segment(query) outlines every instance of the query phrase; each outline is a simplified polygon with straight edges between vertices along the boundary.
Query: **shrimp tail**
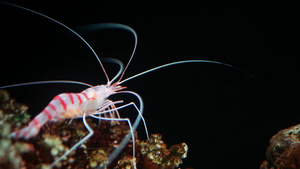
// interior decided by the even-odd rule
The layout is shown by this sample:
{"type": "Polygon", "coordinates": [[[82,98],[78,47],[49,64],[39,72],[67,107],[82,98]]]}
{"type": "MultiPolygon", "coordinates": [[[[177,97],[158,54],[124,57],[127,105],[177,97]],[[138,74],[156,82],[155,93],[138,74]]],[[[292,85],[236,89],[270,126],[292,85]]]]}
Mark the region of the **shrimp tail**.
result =
{"type": "Polygon", "coordinates": [[[38,134],[41,127],[39,127],[35,126],[33,122],[30,122],[29,125],[23,128],[12,133],[11,137],[14,138],[18,139],[23,138],[27,140],[37,135],[38,134]]]}
{"type": "Polygon", "coordinates": [[[29,125],[23,128],[12,133],[11,136],[13,138],[19,139],[22,138],[27,140],[31,138],[36,136],[39,132],[41,128],[48,120],[48,118],[44,111],[43,111],[32,120],[29,124],[29,125]]]}

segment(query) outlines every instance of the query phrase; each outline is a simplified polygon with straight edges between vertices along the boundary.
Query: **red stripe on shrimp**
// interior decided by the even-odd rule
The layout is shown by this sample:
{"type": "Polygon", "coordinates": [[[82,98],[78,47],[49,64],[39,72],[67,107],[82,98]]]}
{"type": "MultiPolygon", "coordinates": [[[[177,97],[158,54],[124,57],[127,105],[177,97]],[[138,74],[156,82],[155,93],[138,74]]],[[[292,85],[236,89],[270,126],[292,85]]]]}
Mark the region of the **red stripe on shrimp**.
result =
{"type": "Polygon", "coordinates": [[[64,111],[66,111],[67,107],[67,105],[66,104],[60,96],[61,95],[57,95],[54,99],[55,100],[59,100],[63,107],[64,111]]]}
{"type": "Polygon", "coordinates": [[[50,121],[52,118],[52,116],[50,112],[45,109],[43,111],[47,116],[50,121]]]}
{"type": "Polygon", "coordinates": [[[79,103],[81,106],[82,100],[79,94],[76,94],[77,98],[78,96],[79,103]]]}
{"type": "Polygon", "coordinates": [[[81,93],[88,101],[89,99],[86,93],[81,93]]]}
{"type": "Polygon", "coordinates": [[[35,127],[38,128],[39,124],[39,122],[35,117],[32,121],[35,127]]]}
{"type": "Polygon", "coordinates": [[[51,103],[49,103],[48,106],[50,106],[56,113],[56,107],[51,103]]]}
{"type": "Polygon", "coordinates": [[[71,104],[74,104],[74,100],[72,94],[70,93],[68,94],[71,101],[71,104]]]}

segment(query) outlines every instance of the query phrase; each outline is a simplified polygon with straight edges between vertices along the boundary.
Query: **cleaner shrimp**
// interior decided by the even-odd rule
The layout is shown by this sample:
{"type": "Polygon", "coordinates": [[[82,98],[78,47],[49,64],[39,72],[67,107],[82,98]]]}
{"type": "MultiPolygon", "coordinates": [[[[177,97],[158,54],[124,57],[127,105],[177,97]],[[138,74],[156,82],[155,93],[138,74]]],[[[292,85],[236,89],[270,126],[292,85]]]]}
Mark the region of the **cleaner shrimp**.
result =
{"type": "MultiPolygon", "coordinates": [[[[107,80],[107,84],[93,86],[84,82],[65,80],[60,80],[42,81],[23,83],[4,86],[0,87],[0,89],[30,85],[34,85],[54,83],[66,83],[83,85],[89,87],[80,93],[63,93],[56,95],[45,108],[25,127],[12,133],[11,137],[17,139],[29,139],[34,137],[38,134],[41,127],[48,121],[58,121],[66,119],[82,118],[85,126],[89,133],[58,159],[53,162],[49,167],[52,168],[59,162],[79,146],[88,140],[95,133],[93,131],[86,121],[86,117],[91,117],[99,120],[114,121],[126,121],[128,124],[131,132],[120,142],[118,146],[109,156],[107,166],[118,156],[128,142],[130,138],[132,139],[133,159],[135,159],[135,143],[134,132],[142,120],[148,140],[149,138],[148,131],[145,120],[143,117],[144,106],[142,98],[140,95],[132,91],[124,90],[126,87],[120,85],[125,82],[145,74],[162,68],[179,64],[200,62],[198,63],[209,63],[225,65],[244,72],[245,71],[231,65],[220,62],[207,60],[186,60],[174,62],[162,65],[145,71],[130,77],[123,80],[125,72],[134,56],[137,45],[137,33],[130,27],[122,24],[114,23],[110,23],[92,24],[80,27],[80,31],[96,31],[106,29],[119,29],[127,31],[133,34],[135,40],[134,43],[134,47],[130,57],[125,67],[123,65],[119,60],[113,59],[107,59],[108,62],[112,62],[117,64],[121,67],[119,71],[112,80],[110,80],[100,59],[94,50],[86,40],[74,30],[60,22],[48,16],[30,9],[17,5],[1,1],[1,3],[12,6],[34,13],[54,22],[63,27],[71,32],[87,45],[99,63],[107,80]],[[120,93],[133,95],[137,98],[139,103],[132,102],[124,104],[120,106],[116,106],[116,104],[120,104],[124,102],[121,100],[114,101],[109,99],[110,95],[121,94],[120,93]],[[137,117],[133,124],[131,123],[130,119],[121,117],[118,110],[132,105],[137,112],[137,117]]],[[[134,162],[134,168],[136,168],[136,163],[134,162]]]]}

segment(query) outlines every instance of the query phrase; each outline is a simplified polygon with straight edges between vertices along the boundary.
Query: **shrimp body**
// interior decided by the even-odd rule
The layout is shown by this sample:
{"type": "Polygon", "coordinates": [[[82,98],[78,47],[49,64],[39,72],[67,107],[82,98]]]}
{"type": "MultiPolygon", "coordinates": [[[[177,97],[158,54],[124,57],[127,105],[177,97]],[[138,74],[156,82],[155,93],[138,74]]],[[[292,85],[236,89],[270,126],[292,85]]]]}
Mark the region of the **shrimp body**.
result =
{"type": "Polygon", "coordinates": [[[92,87],[85,90],[80,93],[63,93],[56,96],[53,99],[29,124],[29,125],[13,133],[11,137],[17,138],[21,138],[28,139],[33,137],[37,135],[44,124],[49,121],[60,121],[65,119],[82,117],[84,113],[88,114],[92,114],[96,112],[99,108],[103,108],[103,105],[107,106],[110,104],[104,104],[108,101],[107,98],[117,90],[123,89],[123,87],[118,86],[114,85],[110,86],[106,85],[101,85],[92,87]]]}

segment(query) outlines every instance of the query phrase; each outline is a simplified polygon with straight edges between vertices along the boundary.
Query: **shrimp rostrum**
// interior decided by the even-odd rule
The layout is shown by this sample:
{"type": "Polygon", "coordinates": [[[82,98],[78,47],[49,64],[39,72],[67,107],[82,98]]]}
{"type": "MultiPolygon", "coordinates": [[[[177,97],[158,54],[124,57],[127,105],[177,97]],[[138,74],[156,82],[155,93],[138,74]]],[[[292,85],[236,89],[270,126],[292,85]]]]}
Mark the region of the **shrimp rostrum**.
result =
{"type": "MultiPolygon", "coordinates": [[[[39,132],[42,126],[49,121],[60,121],[66,119],[82,118],[85,126],[89,133],[59,158],[54,161],[49,167],[53,167],[65,157],[69,155],[71,151],[75,150],[79,146],[88,140],[94,133],[94,132],[87,122],[85,117],[90,117],[101,120],[112,121],[127,121],[130,131],[118,145],[116,149],[112,151],[108,158],[107,166],[117,157],[129,141],[130,137],[132,139],[133,161],[135,158],[135,143],[134,132],[142,119],[147,137],[149,138],[148,131],[145,120],[142,115],[143,113],[144,105],[141,96],[132,91],[124,90],[127,87],[121,86],[122,83],[158,69],[178,64],[199,62],[206,63],[220,64],[234,68],[244,72],[243,70],[224,63],[206,60],[187,60],[174,62],[162,65],[145,71],[130,77],[126,79],[122,80],[123,76],[133,57],[137,46],[137,34],[133,29],[126,25],[114,23],[96,24],[87,25],[79,28],[77,32],[60,22],[50,17],[30,9],[20,6],[0,1],[1,3],[19,8],[39,15],[52,21],[63,27],[71,32],[84,42],[93,53],[104,73],[107,80],[107,84],[93,86],[86,83],[75,81],[64,80],[42,81],[23,83],[4,86],[0,87],[0,89],[14,87],[54,83],[67,83],[83,85],[89,87],[80,93],[65,93],[59,94],[53,98],[47,106],[25,127],[12,133],[11,137],[15,139],[29,139],[35,137],[39,132]],[[120,67],[118,74],[111,80],[109,78],[100,59],[94,50],[90,45],[78,32],[88,32],[102,30],[105,29],[120,29],[128,31],[133,34],[135,41],[133,50],[125,68],[119,60],[113,59],[105,59],[109,62],[117,63],[120,67]],[[139,103],[137,105],[135,102],[125,103],[121,100],[115,101],[109,99],[110,95],[119,94],[121,93],[133,95],[138,99],[139,103]],[[121,117],[118,110],[129,106],[133,106],[137,112],[137,117],[133,124],[131,122],[129,118],[121,117]]],[[[133,163],[133,168],[136,168],[135,160],[133,163]]]]}

